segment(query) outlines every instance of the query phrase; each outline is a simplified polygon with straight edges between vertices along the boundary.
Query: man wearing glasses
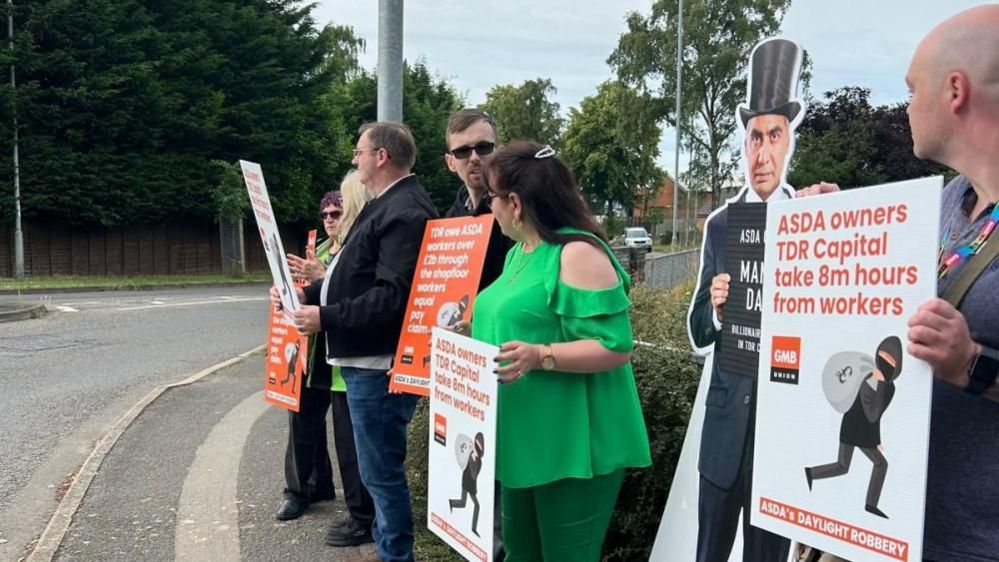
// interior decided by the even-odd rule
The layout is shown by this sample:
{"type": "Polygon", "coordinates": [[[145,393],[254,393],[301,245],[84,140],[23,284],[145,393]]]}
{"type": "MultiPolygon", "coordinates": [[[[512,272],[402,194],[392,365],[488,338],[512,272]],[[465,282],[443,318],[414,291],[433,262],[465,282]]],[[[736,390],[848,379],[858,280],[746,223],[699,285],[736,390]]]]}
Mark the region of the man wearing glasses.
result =
{"type": "MultiPolygon", "coordinates": [[[[497,145],[496,124],[492,117],[480,110],[468,108],[452,114],[448,122],[445,136],[448,149],[445,159],[448,168],[459,176],[464,185],[457,190],[454,204],[446,213],[446,218],[484,215],[491,213],[490,200],[486,184],[485,173],[497,145]]],[[[491,284],[501,274],[507,252],[513,241],[503,236],[498,224],[494,220],[479,287],[480,291],[491,284]]]]}
{"type": "MultiPolygon", "coordinates": [[[[464,184],[457,191],[454,204],[446,213],[446,218],[474,216],[492,213],[485,174],[497,144],[496,124],[492,117],[480,110],[468,108],[452,114],[448,121],[445,137],[448,148],[445,161],[449,169],[458,175],[464,184]]],[[[479,291],[489,286],[502,272],[507,252],[513,244],[512,240],[503,235],[498,223],[494,219],[479,285],[479,291]]],[[[494,517],[494,562],[502,562],[504,555],[501,532],[499,489],[496,485],[494,517]]]]}
{"type": "Polygon", "coordinates": [[[392,366],[426,222],[438,216],[433,204],[411,171],[417,152],[410,130],[402,124],[379,122],[362,125],[353,160],[362,182],[376,197],[364,207],[323,279],[300,292],[304,305],[292,315],[298,330],[303,333],[325,332],[328,363],[339,366],[347,387],[347,399],[353,426],[361,479],[375,502],[376,516],[372,531],[380,560],[387,562],[413,562],[413,525],[405,466],[407,426],[414,413],[419,396],[389,393],[387,372],[392,366]]]}

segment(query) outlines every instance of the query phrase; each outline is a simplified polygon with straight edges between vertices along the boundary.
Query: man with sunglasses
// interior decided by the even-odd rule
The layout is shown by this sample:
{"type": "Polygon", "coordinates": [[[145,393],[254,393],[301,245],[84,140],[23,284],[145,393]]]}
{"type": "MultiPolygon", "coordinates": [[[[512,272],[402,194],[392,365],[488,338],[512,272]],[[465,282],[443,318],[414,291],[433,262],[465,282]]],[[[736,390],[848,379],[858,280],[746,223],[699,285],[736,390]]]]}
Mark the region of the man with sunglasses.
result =
{"type": "MultiPolygon", "coordinates": [[[[462,180],[463,184],[457,191],[454,204],[446,213],[446,218],[484,215],[492,213],[485,174],[497,144],[496,124],[492,117],[480,110],[468,108],[452,114],[449,119],[445,136],[448,149],[445,159],[448,168],[462,180]]],[[[494,219],[479,286],[479,291],[489,286],[501,274],[507,252],[513,244],[512,240],[503,235],[498,223],[494,219]]],[[[501,562],[505,557],[502,542],[499,491],[497,484],[494,505],[494,561],[501,562]]]]}
{"type": "MultiPolygon", "coordinates": [[[[467,108],[452,114],[448,122],[445,136],[448,149],[445,159],[448,168],[462,180],[463,184],[457,191],[454,204],[445,214],[446,218],[484,215],[492,212],[485,177],[486,170],[497,145],[497,135],[495,121],[486,113],[477,109],[467,108]]],[[[480,291],[491,284],[501,274],[507,252],[513,241],[503,235],[498,225],[494,220],[479,287],[480,291]]]]}

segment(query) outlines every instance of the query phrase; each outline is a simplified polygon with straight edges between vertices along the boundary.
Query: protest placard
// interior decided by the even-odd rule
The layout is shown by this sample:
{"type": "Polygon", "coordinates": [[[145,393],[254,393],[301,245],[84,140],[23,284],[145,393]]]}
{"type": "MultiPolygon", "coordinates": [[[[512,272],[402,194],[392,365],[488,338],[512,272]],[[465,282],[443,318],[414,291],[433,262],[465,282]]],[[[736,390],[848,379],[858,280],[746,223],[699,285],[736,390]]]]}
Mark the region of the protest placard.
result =
{"type": "Polygon", "coordinates": [[[477,292],[494,219],[492,214],[428,221],[423,239],[391,375],[390,390],[428,396],[431,353],[430,340],[432,327],[452,328],[459,322],[469,320],[477,292]]]}
{"type": "Polygon", "coordinates": [[[465,558],[479,562],[491,562],[493,550],[493,533],[495,458],[497,379],[493,371],[493,359],[499,352],[498,348],[438,327],[432,327],[432,340],[429,419],[430,419],[428,487],[428,528],[465,558]]]}
{"type": "Polygon", "coordinates": [[[287,311],[298,310],[299,303],[280,236],[261,168],[257,163],[240,160],[240,166],[267,259],[274,282],[279,291],[283,307],[287,311]]]}
{"type": "MultiPolygon", "coordinates": [[[[264,396],[266,401],[274,405],[297,412],[299,411],[302,385],[307,374],[309,351],[309,337],[299,333],[293,324],[282,311],[270,305],[264,396]]],[[[316,243],[316,230],[308,232],[307,252],[314,252],[316,243]]],[[[294,279],[295,287],[302,287],[308,283],[303,279],[294,279]]],[[[322,357],[315,360],[326,360],[322,357]]]]}
{"type": "Polygon", "coordinates": [[[764,203],[730,203],[728,207],[728,227],[726,237],[726,270],[731,276],[729,295],[726,305],[720,341],[721,351],[719,359],[722,369],[731,373],[751,377],[755,377],[758,367],[761,312],[762,267],[764,256],[764,235],[767,211],[764,203]]]}
{"type": "Polygon", "coordinates": [[[929,365],[907,354],[907,322],[921,304],[935,296],[939,206],[942,178],[936,177],[768,205],[761,342],[752,491],[752,524],[856,562],[921,561],[932,375],[929,365]]]}

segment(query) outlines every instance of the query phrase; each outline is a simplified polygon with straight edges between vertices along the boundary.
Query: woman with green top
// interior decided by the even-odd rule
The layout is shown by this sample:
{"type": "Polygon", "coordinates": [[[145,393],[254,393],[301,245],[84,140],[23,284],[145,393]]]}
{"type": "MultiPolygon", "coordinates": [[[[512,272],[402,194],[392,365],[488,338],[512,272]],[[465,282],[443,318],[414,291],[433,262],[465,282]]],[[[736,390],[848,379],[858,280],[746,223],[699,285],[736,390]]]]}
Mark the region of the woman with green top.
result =
{"type": "Polygon", "coordinates": [[[630,362],[633,341],[629,314],[630,279],[606,244],[606,238],[588,210],[572,176],[550,147],[518,140],[498,151],[486,172],[493,212],[504,234],[515,241],[499,278],[479,295],[474,306],[472,337],[500,347],[497,372],[500,381],[498,405],[496,476],[501,484],[503,538],[509,562],[536,561],[598,561],[626,468],[650,466],[649,443],[630,362]]]}
{"type": "MultiPolygon", "coordinates": [[[[334,498],[331,464],[327,443],[325,418],[327,409],[332,408],[334,443],[346,501],[350,517],[347,521],[333,521],[327,532],[327,542],[333,546],[353,546],[371,541],[370,531],[374,516],[373,501],[361,481],[357,463],[352,424],[346,398],[346,387],[338,369],[327,364],[325,338],[320,334],[310,339],[310,350],[306,383],[302,390],[300,412],[289,412],[289,436],[285,461],[286,488],[284,501],[276,516],[280,520],[294,519],[303,514],[310,502],[334,498]]],[[[340,191],[327,192],[320,204],[320,215],[327,237],[304,259],[289,253],[287,262],[293,276],[311,281],[324,278],[326,266],[330,263],[360,212],[371,196],[353,170],[343,180],[340,191]]]]}

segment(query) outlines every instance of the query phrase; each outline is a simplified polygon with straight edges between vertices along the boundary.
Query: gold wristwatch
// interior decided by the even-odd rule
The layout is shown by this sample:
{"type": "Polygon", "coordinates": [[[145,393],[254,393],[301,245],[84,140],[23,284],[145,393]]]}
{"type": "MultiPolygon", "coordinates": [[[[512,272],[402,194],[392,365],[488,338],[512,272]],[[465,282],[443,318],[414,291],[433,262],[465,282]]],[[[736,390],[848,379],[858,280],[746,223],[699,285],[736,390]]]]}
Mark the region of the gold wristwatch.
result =
{"type": "Polygon", "coordinates": [[[551,371],[555,369],[556,363],[551,344],[545,344],[543,347],[544,351],[544,355],[541,364],[542,368],[547,371],[551,371]]]}

